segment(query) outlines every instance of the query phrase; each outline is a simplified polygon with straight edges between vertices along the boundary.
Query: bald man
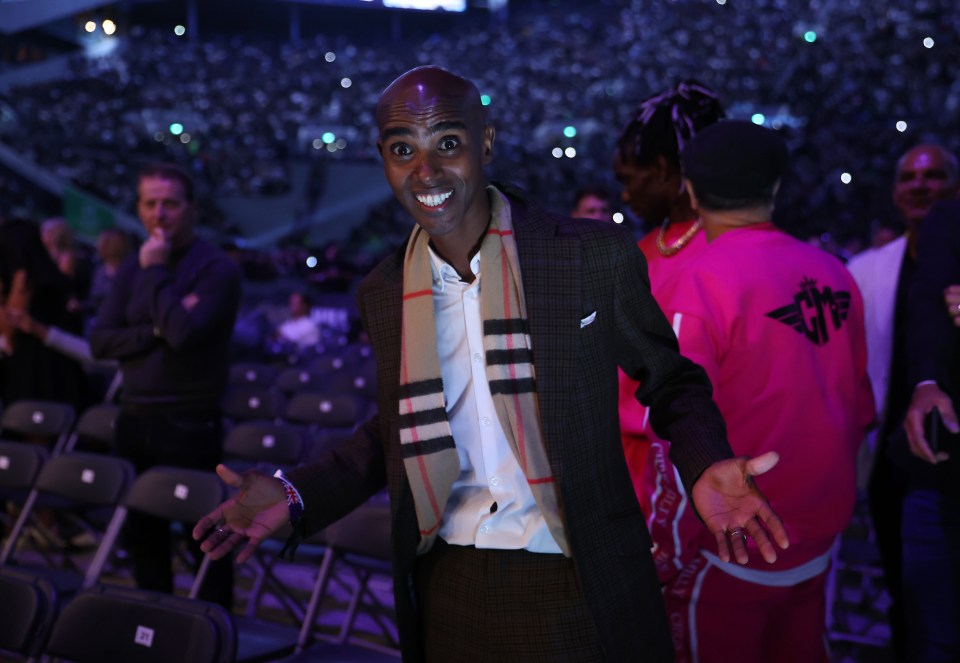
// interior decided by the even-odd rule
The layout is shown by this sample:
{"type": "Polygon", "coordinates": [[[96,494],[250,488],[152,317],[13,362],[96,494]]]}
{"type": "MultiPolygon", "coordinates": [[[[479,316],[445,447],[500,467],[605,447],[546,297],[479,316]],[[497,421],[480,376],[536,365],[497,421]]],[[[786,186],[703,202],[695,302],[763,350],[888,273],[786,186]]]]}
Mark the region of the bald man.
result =
{"type": "Polygon", "coordinates": [[[492,160],[495,135],[473,83],[438,67],[422,67],[403,74],[384,91],[377,106],[378,144],[387,181],[415,224],[405,245],[375,268],[358,289],[358,305],[374,349],[378,373],[378,415],[360,427],[350,443],[317,462],[277,478],[255,473],[239,476],[220,466],[218,473],[240,493],[200,521],[193,533],[216,558],[243,544],[238,560],[244,561],[265,536],[291,520],[300,535],[312,533],[342,517],[386,485],[391,497],[395,605],[404,661],[673,661],[673,652],[647,533],[624,461],[617,423],[617,365],[642,383],[637,396],[653,408],[653,427],[674,442],[674,459],[702,517],[717,538],[721,558],[746,563],[746,535],[753,537],[767,561],[776,560],[775,545],[788,546],[785,530],[748,477],[772,469],[776,455],[734,459],[702,369],[679,355],[675,337],[649,291],[644,260],[628,233],[616,225],[560,217],[486,179],[483,168],[492,160]]]}
{"type": "Polygon", "coordinates": [[[906,623],[903,607],[902,510],[904,497],[913,478],[925,473],[922,461],[912,457],[901,425],[911,397],[906,348],[906,334],[909,294],[917,267],[917,239],[925,217],[936,202],[956,198],[958,190],[957,158],[939,145],[923,144],[908,150],[898,161],[893,183],[892,202],[908,228],[902,236],[879,248],[869,250],[853,258],[847,265],[863,295],[868,351],[868,369],[877,405],[880,424],[866,441],[873,451],[873,465],[867,485],[870,506],[888,590],[893,600],[889,611],[894,649],[902,661],[906,651],[906,623]]]}

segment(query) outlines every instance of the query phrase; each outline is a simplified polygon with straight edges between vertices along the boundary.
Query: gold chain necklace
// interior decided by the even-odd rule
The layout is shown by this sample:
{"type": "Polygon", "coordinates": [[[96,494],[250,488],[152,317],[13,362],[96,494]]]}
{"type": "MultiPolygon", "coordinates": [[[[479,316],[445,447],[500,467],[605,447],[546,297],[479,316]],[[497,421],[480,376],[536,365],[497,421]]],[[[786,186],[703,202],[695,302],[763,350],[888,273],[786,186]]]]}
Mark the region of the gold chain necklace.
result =
{"type": "Polygon", "coordinates": [[[657,249],[662,256],[667,257],[674,255],[687,245],[700,229],[702,225],[702,221],[698,218],[691,227],[671,246],[667,246],[664,241],[670,221],[669,219],[665,219],[659,230],[656,241],[657,249]]]}

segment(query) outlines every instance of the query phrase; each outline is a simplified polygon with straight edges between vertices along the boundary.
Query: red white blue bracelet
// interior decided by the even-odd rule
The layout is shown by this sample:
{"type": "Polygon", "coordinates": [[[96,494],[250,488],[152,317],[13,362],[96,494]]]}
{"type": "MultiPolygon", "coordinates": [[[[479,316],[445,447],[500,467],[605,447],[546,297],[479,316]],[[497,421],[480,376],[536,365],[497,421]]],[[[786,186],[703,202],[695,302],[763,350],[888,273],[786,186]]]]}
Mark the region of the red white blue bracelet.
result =
{"type": "Polygon", "coordinates": [[[300,493],[279,468],[273,476],[282,482],[289,512],[289,518],[293,531],[278,556],[289,561],[293,561],[293,556],[303,536],[302,527],[304,504],[300,493]]]}

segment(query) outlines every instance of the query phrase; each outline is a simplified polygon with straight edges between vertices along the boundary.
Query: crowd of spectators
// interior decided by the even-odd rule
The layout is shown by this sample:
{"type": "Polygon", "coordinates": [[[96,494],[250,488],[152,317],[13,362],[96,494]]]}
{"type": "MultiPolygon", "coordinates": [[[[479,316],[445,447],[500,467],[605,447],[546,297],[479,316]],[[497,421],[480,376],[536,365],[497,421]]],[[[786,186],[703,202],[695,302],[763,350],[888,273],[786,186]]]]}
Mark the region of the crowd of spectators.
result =
{"type": "MultiPolygon", "coordinates": [[[[192,170],[210,200],[233,194],[268,196],[289,190],[291,162],[376,158],[372,110],[380,90],[398,73],[416,64],[433,63],[453,69],[479,82],[498,130],[495,178],[512,181],[559,212],[569,209],[568,193],[589,182],[614,186],[610,165],[613,142],[639,100],[686,77],[694,77],[718,91],[733,115],[761,114],[789,140],[794,164],[779,198],[778,222],[794,234],[865,242],[871,228],[889,221],[888,193],[896,159],[909,145],[932,138],[955,150],[960,144],[960,127],[951,120],[960,101],[960,82],[952,80],[948,64],[960,58],[960,19],[949,0],[920,0],[916,2],[747,0],[724,2],[703,0],[556,2],[515,3],[507,22],[462,21],[463,28],[394,42],[373,34],[361,44],[327,32],[305,37],[299,43],[252,34],[221,36],[208,29],[201,40],[181,39],[168,30],[132,27],[111,54],[93,58],[76,55],[67,79],[15,88],[2,95],[17,117],[18,129],[2,138],[21,154],[121,208],[133,208],[131,180],[139,165],[147,160],[174,160],[192,170]],[[345,141],[332,152],[319,136],[324,127],[337,128],[345,141]],[[173,117],[181,117],[189,142],[167,128],[173,117]],[[575,147],[576,158],[552,156],[554,147],[575,147]],[[577,136],[563,136],[566,125],[577,128],[577,136]]],[[[404,235],[409,225],[392,205],[374,210],[374,222],[340,247],[343,254],[376,255],[404,235]]],[[[322,168],[311,168],[310,201],[323,189],[322,168]]],[[[210,204],[206,220],[227,232],[232,227],[210,204]]]]}

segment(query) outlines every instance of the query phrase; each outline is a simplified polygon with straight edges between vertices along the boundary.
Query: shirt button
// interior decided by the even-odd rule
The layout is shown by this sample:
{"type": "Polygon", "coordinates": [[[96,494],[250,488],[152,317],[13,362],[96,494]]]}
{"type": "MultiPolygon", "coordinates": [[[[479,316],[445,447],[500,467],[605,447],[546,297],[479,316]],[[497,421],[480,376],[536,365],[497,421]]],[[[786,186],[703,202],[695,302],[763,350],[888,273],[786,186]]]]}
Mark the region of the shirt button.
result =
{"type": "Polygon", "coordinates": [[[478,363],[482,362],[483,358],[482,354],[478,352],[473,355],[473,357],[474,361],[478,363]]]}
{"type": "Polygon", "coordinates": [[[490,528],[486,523],[479,528],[480,533],[485,534],[489,533],[490,528]]]}
{"type": "Polygon", "coordinates": [[[494,486],[498,486],[500,483],[500,478],[498,477],[492,477],[490,480],[490,485],[494,486]]]}
{"type": "Polygon", "coordinates": [[[489,426],[491,423],[491,419],[488,417],[483,417],[481,420],[482,425],[485,426],[489,426]]]}

